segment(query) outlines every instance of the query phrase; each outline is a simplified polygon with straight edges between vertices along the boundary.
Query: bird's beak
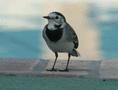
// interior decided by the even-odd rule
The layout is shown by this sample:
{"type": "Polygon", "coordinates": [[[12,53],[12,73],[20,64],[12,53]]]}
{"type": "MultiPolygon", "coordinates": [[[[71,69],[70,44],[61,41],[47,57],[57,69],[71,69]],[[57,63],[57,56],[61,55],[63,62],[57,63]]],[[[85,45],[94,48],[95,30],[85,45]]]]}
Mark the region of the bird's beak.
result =
{"type": "Polygon", "coordinates": [[[47,19],[51,18],[48,16],[43,16],[43,18],[47,19]]]}

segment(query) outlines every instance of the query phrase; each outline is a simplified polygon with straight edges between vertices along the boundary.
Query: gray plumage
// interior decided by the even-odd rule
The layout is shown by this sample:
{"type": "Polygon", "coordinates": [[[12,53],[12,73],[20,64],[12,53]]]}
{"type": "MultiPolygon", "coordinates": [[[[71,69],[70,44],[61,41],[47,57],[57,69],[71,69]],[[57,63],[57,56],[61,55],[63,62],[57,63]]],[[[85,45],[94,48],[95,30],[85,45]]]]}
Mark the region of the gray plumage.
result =
{"type": "MultiPolygon", "coordinates": [[[[45,33],[46,33],[46,27],[44,28],[44,30],[43,30],[43,37],[45,40],[49,48],[54,52],[55,52],[55,50],[53,49],[54,47],[52,47],[50,46],[51,43],[56,46],[57,48],[60,48],[58,47],[57,42],[61,41],[60,44],[62,44],[66,42],[69,43],[73,44],[73,48],[70,52],[71,55],[73,55],[73,56],[78,56],[78,54],[77,53],[75,54],[75,52],[74,53],[72,53],[74,48],[74,51],[75,51],[75,49],[77,49],[79,44],[78,38],[72,27],[68,23],[65,26],[63,30],[63,35],[62,35],[62,38],[59,41],[56,42],[51,41],[48,38],[45,33]],[[72,52],[71,51],[72,51],[72,52]]],[[[68,52],[68,50],[67,51],[63,51],[63,50],[58,51],[56,50],[56,52],[68,52]]]]}
{"type": "Polygon", "coordinates": [[[64,52],[68,53],[69,58],[68,59],[67,65],[65,71],[68,71],[68,65],[70,58],[71,54],[73,56],[77,56],[80,54],[75,50],[77,49],[79,45],[79,41],[77,36],[75,32],[71,26],[67,23],[65,18],[61,13],[57,12],[53,12],[49,14],[50,15],[46,17],[50,20],[48,20],[48,24],[44,27],[43,33],[43,37],[47,44],[50,49],[54,52],[56,57],[55,62],[52,69],[50,70],[52,71],[56,70],[54,68],[58,55],[58,52],[62,53],[64,52]],[[56,19],[57,17],[58,15],[58,19],[56,19]],[[57,20],[60,19],[62,20],[57,20]]]}

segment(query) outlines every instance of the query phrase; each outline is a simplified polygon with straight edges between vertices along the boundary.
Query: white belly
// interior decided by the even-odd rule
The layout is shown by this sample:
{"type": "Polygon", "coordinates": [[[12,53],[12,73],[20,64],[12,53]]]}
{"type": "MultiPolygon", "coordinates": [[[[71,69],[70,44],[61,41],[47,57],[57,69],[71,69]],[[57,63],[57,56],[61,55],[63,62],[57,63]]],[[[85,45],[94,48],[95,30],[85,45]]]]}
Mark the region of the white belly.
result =
{"type": "Polygon", "coordinates": [[[54,52],[71,52],[73,50],[74,46],[73,42],[64,42],[58,41],[60,42],[54,43],[50,42],[52,43],[47,43],[49,48],[54,52]]]}

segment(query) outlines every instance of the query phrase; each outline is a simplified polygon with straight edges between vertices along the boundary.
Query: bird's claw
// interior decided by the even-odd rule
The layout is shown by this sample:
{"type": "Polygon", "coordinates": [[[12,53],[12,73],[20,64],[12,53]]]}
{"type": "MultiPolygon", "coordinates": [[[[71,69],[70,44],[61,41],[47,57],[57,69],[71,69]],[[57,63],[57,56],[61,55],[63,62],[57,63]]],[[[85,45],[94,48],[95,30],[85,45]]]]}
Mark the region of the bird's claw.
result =
{"type": "Polygon", "coordinates": [[[57,71],[57,69],[53,68],[51,69],[46,69],[46,71],[57,71]]]}
{"type": "Polygon", "coordinates": [[[69,69],[65,69],[63,70],[58,70],[61,72],[69,72],[69,69]]]}

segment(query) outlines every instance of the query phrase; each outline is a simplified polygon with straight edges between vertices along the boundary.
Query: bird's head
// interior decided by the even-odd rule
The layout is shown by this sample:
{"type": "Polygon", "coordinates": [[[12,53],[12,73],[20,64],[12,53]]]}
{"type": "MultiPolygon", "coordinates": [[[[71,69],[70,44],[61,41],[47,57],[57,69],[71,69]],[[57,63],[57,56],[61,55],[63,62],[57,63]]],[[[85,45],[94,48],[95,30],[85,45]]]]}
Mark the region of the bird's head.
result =
{"type": "Polygon", "coordinates": [[[65,26],[66,20],[63,14],[62,14],[58,12],[52,12],[47,15],[49,16],[46,16],[42,17],[48,19],[48,24],[51,25],[52,25],[56,28],[63,28],[64,24],[65,26]]]}

